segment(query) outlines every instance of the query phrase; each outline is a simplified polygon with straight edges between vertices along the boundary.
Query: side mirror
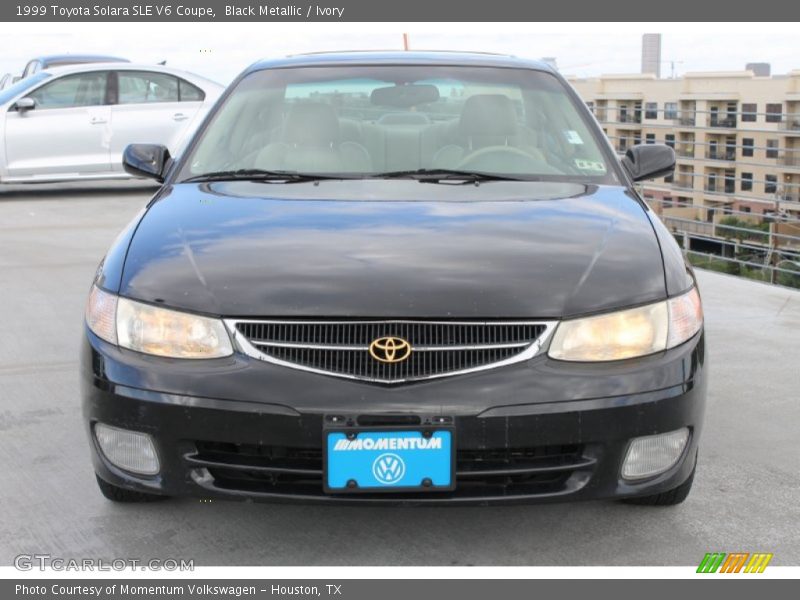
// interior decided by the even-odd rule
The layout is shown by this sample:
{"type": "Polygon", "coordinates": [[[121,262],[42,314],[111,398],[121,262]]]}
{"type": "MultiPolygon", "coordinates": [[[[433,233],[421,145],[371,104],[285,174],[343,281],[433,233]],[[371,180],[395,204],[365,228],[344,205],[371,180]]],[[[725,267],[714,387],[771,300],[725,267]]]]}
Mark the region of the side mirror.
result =
{"type": "Polygon", "coordinates": [[[30,97],[25,97],[16,101],[14,107],[17,112],[23,112],[34,109],[36,105],[35,99],[30,97]]]}
{"type": "Polygon", "coordinates": [[[169,150],[165,146],[153,144],[130,144],[124,149],[122,161],[124,170],[130,174],[139,177],[151,178],[163,183],[170,160],[169,150]]]}
{"type": "Polygon", "coordinates": [[[670,147],[662,144],[645,144],[634,146],[627,151],[621,162],[634,181],[638,181],[667,176],[674,172],[676,161],[674,150],[670,147]]]}

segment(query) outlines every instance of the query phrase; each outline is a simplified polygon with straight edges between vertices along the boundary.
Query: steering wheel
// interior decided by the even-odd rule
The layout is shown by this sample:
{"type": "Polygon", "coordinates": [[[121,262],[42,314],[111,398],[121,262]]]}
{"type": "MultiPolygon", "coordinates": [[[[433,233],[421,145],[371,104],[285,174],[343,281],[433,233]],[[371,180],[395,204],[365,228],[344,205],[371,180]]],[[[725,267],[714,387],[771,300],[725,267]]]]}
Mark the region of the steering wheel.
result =
{"type": "Polygon", "coordinates": [[[470,153],[459,162],[456,168],[462,170],[469,170],[503,172],[522,172],[555,173],[554,169],[544,161],[518,148],[510,146],[488,146],[470,153]],[[509,165],[518,165],[518,167],[509,169],[509,165]]]}

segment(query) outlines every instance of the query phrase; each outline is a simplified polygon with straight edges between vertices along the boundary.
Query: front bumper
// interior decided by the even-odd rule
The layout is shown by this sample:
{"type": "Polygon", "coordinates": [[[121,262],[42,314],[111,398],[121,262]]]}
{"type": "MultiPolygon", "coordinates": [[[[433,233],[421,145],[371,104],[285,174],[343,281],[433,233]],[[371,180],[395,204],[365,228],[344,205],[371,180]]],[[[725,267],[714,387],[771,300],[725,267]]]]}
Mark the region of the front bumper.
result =
{"type": "Polygon", "coordinates": [[[588,365],[562,363],[540,356],[526,362],[475,374],[392,387],[348,381],[272,365],[238,354],[226,359],[194,362],[159,359],[125,351],[103,342],[87,330],[82,353],[83,410],[91,442],[94,467],[100,478],[121,487],[152,493],[182,496],[338,503],[480,504],[615,498],[648,495],[670,490],[687,480],[694,468],[705,403],[704,335],[700,334],[682,346],[654,356],[624,362],[588,365]],[[387,494],[328,495],[322,487],[322,432],[325,415],[384,416],[453,417],[457,440],[455,491],[387,494]],[[621,479],[621,467],[630,438],[675,430],[688,426],[691,436],[681,459],[666,472],[635,484],[621,479]],[[134,476],[114,466],[100,452],[91,430],[96,422],[151,434],[162,466],[158,476],[134,476]]]}

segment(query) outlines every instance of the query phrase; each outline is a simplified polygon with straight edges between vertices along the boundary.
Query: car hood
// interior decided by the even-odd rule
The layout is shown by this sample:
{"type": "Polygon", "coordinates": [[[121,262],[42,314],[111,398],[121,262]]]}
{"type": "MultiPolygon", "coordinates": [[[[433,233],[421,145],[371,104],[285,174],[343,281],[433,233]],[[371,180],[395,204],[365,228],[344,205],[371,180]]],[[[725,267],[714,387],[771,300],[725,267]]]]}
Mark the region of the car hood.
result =
{"type": "Polygon", "coordinates": [[[573,184],[492,182],[478,186],[423,183],[411,180],[375,181],[367,180],[285,184],[242,182],[179,184],[165,188],[143,217],[130,243],[119,288],[121,295],[191,311],[226,316],[428,318],[543,318],[572,316],[663,299],[666,295],[663,262],[657,239],[644,208],[622,188],[573,184]]]}

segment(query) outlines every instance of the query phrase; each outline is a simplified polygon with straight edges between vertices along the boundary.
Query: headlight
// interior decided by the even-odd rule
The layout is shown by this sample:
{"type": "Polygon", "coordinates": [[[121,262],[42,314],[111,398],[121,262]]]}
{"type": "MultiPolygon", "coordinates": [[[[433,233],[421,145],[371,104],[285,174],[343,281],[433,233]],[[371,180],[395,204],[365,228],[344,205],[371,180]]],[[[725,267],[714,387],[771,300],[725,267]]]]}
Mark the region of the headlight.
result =
{"type": "Polygon", "coordinates": [[[121,347],[152,355],[175,358],[196,359],[217,358],[231,355],[233,351],[230,339],[224,325],[220,320],[157,307],[118,297],[94,287],[90,295],[86,313],[87,326],[98,336],[121,347]]]}
{"type": "Polygon", "coordinates": [[[596,316],[562,321],[558,326],[552,340],[548,354],[551,358],[567,361],[587,362],[620,360],[653,354],[679,345],[691,338],[701,329],[703,322],[701,302],[696,288],[692,288],[689,292],[677,297],[658,303],[596,316]]]}

